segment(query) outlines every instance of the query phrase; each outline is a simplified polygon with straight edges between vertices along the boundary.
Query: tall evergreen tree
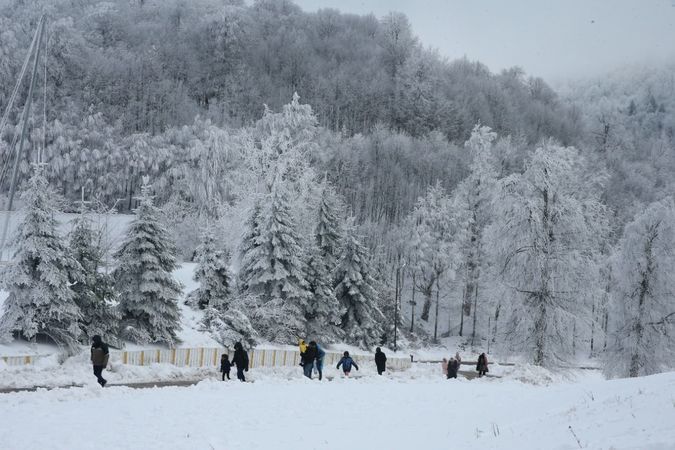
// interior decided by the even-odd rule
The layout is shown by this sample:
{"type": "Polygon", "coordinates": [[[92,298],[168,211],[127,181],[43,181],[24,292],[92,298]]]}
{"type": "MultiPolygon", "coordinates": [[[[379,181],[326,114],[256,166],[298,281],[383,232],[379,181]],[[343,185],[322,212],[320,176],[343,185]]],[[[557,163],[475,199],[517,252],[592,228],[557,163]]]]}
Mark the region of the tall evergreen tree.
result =
{"type": "Polygon", "coordinates": [[[122,332],[124,337],[138,343],[151,342],[163,343],[173,346],[177,341],[176,333],[180,328],[178,300],[183,287],[173,278],[172,271],[176,269],[175,247],[166,230],[160,221],[160,210],[154,206],[147,179],[144,179],[140,204],[136,211],[136,216],[129,226],[126,237],[120,248],[116,253],[118,264],[113,274],[117,288],[120,294],[120,309],[122,321],[122,332]]]}
{"type": "MultiPolygon", "coordinates": [[[[253,215],[248,222],[249,226],[256,227],[247,230],[248,239],[244,241],[240,278],[243,282],[244,293],[257,300],[254,306],[254,325],[261,330],[264,336],[270,340],[284,342],[295,342],[297,337],[305,334],[307,323],[306,319],[309,306],[309,296],[302,255],[301,240],[296,231],[296,225],[290,212],[288,193],[282,181],[277,177],[259,212],[257,219],[253,215]]],[[[252,214],[256,214],[257,208],[253,208],[252,214]]]]}
{"type": "Polygon", "coordinates": [[[82,268],[82,279],[72,287],[75,292],[75,300],[80,309],[82,317],[80,324],[82,335],[81,342],[88,343],[94,335],[104,336],[107,342],[116,343],[119,329],[119,313],[114,304],[115,296],[114,281],[110,275],[100,270],[104,254],[99,244],[100,233],[93,229],[91,221],[84,213],[76,222],[70,237],[70,251],[82,268]]]}
{"type": "Polygon", "coordinates": [[[308,289],[311,294],[307,312],[308,326],[308,334],[324,341],[334,341],[342,337],[342,333],[339,327],[343,310],[335,295],[332,282],[335,267],[331,268],[327,263],[327,259],[316,245],[311,245],[308,251],[308,260],[306,266],[306,277],[308,284],[308,289]]]}
{"type": "Polygon", "coordinates": [[[318,220],[315,234],[317,247],[329,270],[333,271],[337,264],[337,260],[342,232],[339,214],[339,207],[338,200],[333,190],[324,182],[319,208],[318,220]]]}
{"type": "Polygon", "coordinates": [[[344,234],[342,248],[342,255],[337,267],[336,276],[337,283],[335,291],[336,296],[345,311],[342,317],[341,326],[348,341],[362,347],[368,347],[378,344],[383,333],[382,325],[385,321],[382,313],[377,306],[377,292],[375,288],[375,281],[371,275],[369,264],[369,257],[367,249],[359,242],[354,229],[350,228],[344,234]]]}
{"type": "Polygon", "coordinates": [[[256,199],[249,212],[248,217],[244,225],[244,231],[241,242],[239,246],[239,257],[240,267],[237,276],[239,291],[244,292],[248,291],[250,281],[254,273],[253,267],[257,262],[257,258],[252,255],[258,255],[258,248],[261,244],[260,237],[260,228],[261,200],[256,199]]]}
{"type": "Polygon", "coordinates": [[[21,195],[26,208],[26,214],[18,229],[13,260],[8,267],[4,269],[1,276],[3,287],[8,293],[0,323],[0,336],[6,339],[11,339],[12,334],[16,332],[25,339],[32,339],[37,335],[45,335],[60,346],[66,346],[71,350],[75,349],[80,333],[79,322],[81,317],[71,285],[73,281],[80,281],[81,268],[65,246],[62,237],[57,234],[56,207],[57,199],[42,173],[42,169],[38,164],[28,183],[28,189],[21,195]]]}
{"type": "Polygon", "coordinates": [[[221,310],[225,309],[226,303],[230,301],[231,293],[231,282],[232,278],[229,268],[230,259],[227,250],[218,243],[212,228],[208,227],[203,231],[200,245],[198,246],[196,254],[197,265],[193,279],[199,283],[199,287],[188,295],[188,301],[201,309],[211,307],[221,310]]]}
{"type": "Polygon", "coordinates": [[[308,312],[309,328],[309,333],[325,341],[338,339],[343,335],[339,326],[343,311],[335,296],[334,285],[334,280],[341,235],[341,227],[338,210],[339,210],[338,202],[332,190],[325,182],[319,204],[319,211],[314,243],[310,243],[308,251],[307,270],[306,276],[311,294],[311,299],[308,312]]]}

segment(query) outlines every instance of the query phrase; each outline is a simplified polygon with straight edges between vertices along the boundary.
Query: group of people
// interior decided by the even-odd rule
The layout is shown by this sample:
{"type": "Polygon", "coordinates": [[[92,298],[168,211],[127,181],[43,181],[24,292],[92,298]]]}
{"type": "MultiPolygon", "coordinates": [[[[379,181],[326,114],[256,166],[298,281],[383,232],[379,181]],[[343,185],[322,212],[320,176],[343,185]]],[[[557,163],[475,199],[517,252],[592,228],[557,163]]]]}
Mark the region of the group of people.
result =
{"type": "MultiPolygon", "coordinates": [[[[311,341],[307,344],[304,339],[299,339],[298,345],[301,359],[300,364],[303,368],[303,375],[312,380],[312,373],[315,368],[321,381],[322,380],[324,360],[326,353],[316,341],[311,341]]],[[[357,364],[351,357],[348,351],[345,351],[342,357],[336,367],[339,371],[341,367],[345,376],[349,376],[353,367],[358,371],[359,369],[357,364]]],[[[377,347],[375,355],[375,362],[379,376],[386,371],[386,355],[382,352],[380,347],[377,347]]]]}
{"type": "Polygon", "coordinates": [[[224,353],[221,357],[220,371],[222,374],[222,380],[224,381],[226,377],[230,381],[230,373],[232,366],[236,366],[237,372],[237,378],[239,381],[246,382],[244,372],[248,372],[249,364],[249,360],[248,353],[243,348],[242,343],[238,342],[234,346],[234,352],[232,361],[229,360],[229,355],[224,353]]]}
{"type": "MultiPolygon", "coordinates": [[[[300,338],[299,342],[300,358],[300,364],[303,368],[303,375],[311,379],[313,370],[316,369],[319,379],[322,380],[324,360],[326,353],[316,341],[310,341],[308,345],[304,340],[300,338]]],[[[248,372],[249,366],[249,358],[241,343],[237,342],[234,346],[234,353],[231,361],[228,354],[222,354],[220,364],[220,371],[222,375],[222,380],[230,379],[231,368],[235,365],[237,373],[237,379],[244,382],[245,378],[244,372],[248,372]]],[[[93,367],[93,371],[98,383],[103,387],[108,381],[103,378],[102,373],[108,363],[109,357],[109,346],[96,334],[92,339],[91,354],[91,360],[93,367]]],[[[461,362],[461,358],[458,351],[450,360],[443,358],[442,363],[443,374],[449,379],[457,377],[461,362]]],[[[342,369],[345,376],[349,376],[353,368],[360,370],[357,364],[346,350],[335,368],[342,369]]],[[[386,370],[386,354],[377,346],[374,358],[378,375],[382,375],[386,370]]],[[[482,353],[478,358],[476,369],[480,378],[488,373],[488,362],[486,354],[482,353]]]]}
{"type": "Polygon", "coordinates": [[[319,379],[322,380],[323,367],[325,355],[325,351],[314,341],[310,341],[308,345],[303,339],[299,339],[300,360],[300,366],[303,367],[303,372],[304,376],[311,379],[313,370],[316,369],[319,379]]]}
{"type": "MultiPolygon", "coordinates": [[[[461,358],[458,351],[455,356],[450,358],[450,360],[443,358],[442,362],[442,366],[443,374],[449,379],[453,378],[457,378],[458,373],[461,362],[461,358]]],[[[488,362],[486,354],[482,353],[478,358],[476,368],[479,377],[486,375],[489,370],[488,367],[488,362]]]]}

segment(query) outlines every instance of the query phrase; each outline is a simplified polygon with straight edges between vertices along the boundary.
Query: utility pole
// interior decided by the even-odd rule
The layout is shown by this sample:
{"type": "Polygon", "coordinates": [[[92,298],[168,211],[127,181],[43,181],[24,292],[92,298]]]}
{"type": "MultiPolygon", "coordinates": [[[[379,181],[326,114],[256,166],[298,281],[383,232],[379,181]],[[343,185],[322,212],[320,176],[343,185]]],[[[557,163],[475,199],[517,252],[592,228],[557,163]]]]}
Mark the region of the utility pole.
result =
{"type": "Polygon", "coordinates": [[[32,101],[32,96],[37,77],[38,66],[42,45],[45,22],[44,14],[40,19],[37,31],[37,47],[35,51],[35,56],[27,98],[24,107],[21,119],[22,125],[18,151],[15,159],[13,168],[9,194],[6,210],[6,214],[0,244],[0,260],[4,255],[4,253],[8,228],[15,195],[19,164],[22,156],[32,101]]]}
{"type": "Polygon", "coordinates": [[[401,259],[399,254],[397,267],[396,271],[395,304],[394,331],[394,351],[397,352],[397,337],[399,310],[399,305],[401,298],[402,284],[403,286],[402,273],[407,264],[405,261],[405,259],[401,265],[401,259]]]}
{"type": "Polygon", "coordinates": [[[400,282],[400,268],[398,264],[397,265],[395,279],[395,297],[394,326],[394,351],[397,352],[397,339],[398,317],[398,310],[400,282]]]}
{"type": "Polygon", "coordinates": [[[411,321],[410,332],[412,333],[414,329],[415,317],[415,307],[416,303],[415,301],[416,281],[416,272],[417,271],[413,270],[412,279],[412,297],[409,303],[411,306],[411,321]]]}

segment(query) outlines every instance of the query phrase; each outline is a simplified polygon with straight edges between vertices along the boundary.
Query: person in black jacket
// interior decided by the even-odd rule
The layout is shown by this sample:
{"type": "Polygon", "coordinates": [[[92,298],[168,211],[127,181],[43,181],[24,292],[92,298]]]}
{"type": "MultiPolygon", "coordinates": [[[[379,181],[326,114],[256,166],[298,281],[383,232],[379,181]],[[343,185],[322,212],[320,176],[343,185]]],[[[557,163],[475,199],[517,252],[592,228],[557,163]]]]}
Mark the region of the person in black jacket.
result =
{"type": "Polygon", "coordinates": [[[316,343],[312,341],[313,346],[311,342],[307,347],[304,353],[301,354],[301,360],[303,368],[304,376],[311,379],[312,377],[312,371],[314,367],[314,362],[317,356],[317,348],[316,343]]]}
{"type": "Polygon", "coordinates": [[[382,352],[380,347],[376,347],[375,357],[375,361],[378,373],[380,376],[386,369],[386,361],[387,359],[385,353],[382,352]]]}
{"type": "Polygon", "coordinates": [[[245,379],[244,372],[247,372],[249,367],[249,360],[247,352],[243,348],[242,344],[238,341],[234,346],[235,351],[232,360],[232,364],[237,366],[237,378],[242,382],[246,381],[245,379]]]}
{"type": "Polygon", "coordinates": [[[102,376],[102,372],[108,364],[109,358],[109,345],[102,341],[102,336],[96,335],[92,337],[91,356],[90,355],[94,374],[97,377],[97,381],[103,388],[107,382],[102,376]]]}
{"type": "Polygon", "coordinates": [[[451,358],[448,364],[447,379],[453,378],[457,379],[457,376],[460,364],[458,360],[454,358],[451,358]]]}
{"type": "Polygon", "coordinates": [[[478,371],[480,377],[484,376],[489,371],[488,366],[488,362],[487,357],[485,353],[482,353],[478,358],[476,370],[478,371]]]}
{"type": "Polygon", "coordinates": [[[230,380],[231,362],[229,361],[229,357],[226,353],[221,356],[221,361],[220,370],[222,373],[222,379],[224,382],[226,376],[229,381],[230,380]]]}

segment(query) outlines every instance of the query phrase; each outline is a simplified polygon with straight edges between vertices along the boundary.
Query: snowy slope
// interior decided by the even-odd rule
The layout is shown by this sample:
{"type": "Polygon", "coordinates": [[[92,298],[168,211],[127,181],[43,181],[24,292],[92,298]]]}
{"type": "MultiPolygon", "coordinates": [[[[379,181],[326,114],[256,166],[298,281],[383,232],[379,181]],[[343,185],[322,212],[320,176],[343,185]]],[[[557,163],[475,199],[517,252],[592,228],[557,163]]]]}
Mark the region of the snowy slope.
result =
{"type": "Polygon", "coordinates": [[[418,373],[416,378],[369,376],[361,379],[325,381],[258,376],[254,383],[204,381],[193,387],[138,390],[116,387],[102,389],[95,386],[74,389],[0,395],[0,423],[4,424],[0,447],[10,449],[90,449],[94,439],[110,449],[339,449],[515,449],[675,449],[675,373],[628,380],[606,381],[591,376],[576,383],[558,383],[552,386],[541,387],[510,380],[442,380],[430,373],[418,373]]]}

